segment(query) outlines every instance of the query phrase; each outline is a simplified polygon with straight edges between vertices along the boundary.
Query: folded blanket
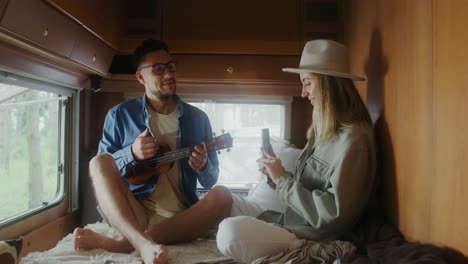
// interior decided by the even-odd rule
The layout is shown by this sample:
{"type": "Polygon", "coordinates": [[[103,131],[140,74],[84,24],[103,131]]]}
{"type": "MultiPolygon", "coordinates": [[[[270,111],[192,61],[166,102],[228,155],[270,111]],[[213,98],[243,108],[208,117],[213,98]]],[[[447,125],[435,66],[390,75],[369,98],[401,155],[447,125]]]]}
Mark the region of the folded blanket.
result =
{"type": "Polygon", "coordinates": [[[289,264],[322,264],[333,263],[337,260],[339,260],[351,255],[356,251],[356,247],[352,243],[344,241],[335,241],[319,243],[312,241],[307,241],[300,247],[293,250],[287,249],[275,255],[265,257],[255,260],[252,264],[282,263],[289,264]]]}
{"type": "Polygon", "coordinates": [[[446,247],[439,247],[434,245],[416,242],[407,241],[401,232],[395,227],[387,222],[382,213],[378,210],[369,210],[362,218],[360,222],[356,226],[352,235],[346,239],[353,241],[354,244],[358,246],[358,250],[357,254],[350,256],[342,261],[343,264],[369,264],[373,263],[386,264],[400,263],[403,264],[415,263],[434,264],[468,264],[468,258],[458,251],[454,249],[446,247]]]}

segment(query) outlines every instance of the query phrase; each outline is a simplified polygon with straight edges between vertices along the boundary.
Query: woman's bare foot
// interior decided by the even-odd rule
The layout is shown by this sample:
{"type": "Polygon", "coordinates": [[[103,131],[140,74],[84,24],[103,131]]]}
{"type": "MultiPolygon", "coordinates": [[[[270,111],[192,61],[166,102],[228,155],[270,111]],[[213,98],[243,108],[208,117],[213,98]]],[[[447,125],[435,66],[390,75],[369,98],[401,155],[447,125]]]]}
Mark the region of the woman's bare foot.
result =
{"type": "Polygon", "coordinates": [[[76,228],[73,233],[74,235],[74,246],[75,250],[90,250],[100,248],[104,249],[110,252],[130,253],[134,251],[133,246],[125,239],[116,239],[105,236],[90,229],[82,228],[76,228]]]}
{"type": "Polygon", "coordinates": [[[165,246],[156,244],[151,242],[148,242],[140,248],[139,252],[142,259],[145,264],[166,264],[168,263],[167,256],[167,249],[165,246]]]}

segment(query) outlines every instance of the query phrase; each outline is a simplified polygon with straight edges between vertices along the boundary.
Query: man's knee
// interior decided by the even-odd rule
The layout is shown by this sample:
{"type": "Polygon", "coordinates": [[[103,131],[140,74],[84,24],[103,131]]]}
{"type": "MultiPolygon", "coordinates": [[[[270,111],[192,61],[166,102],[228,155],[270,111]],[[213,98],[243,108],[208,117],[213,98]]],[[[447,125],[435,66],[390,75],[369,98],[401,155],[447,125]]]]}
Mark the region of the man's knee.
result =
{"type": "Polygon", "coordinates": [[[215,207],[211,209],[218,211],[216,212],[223,212],[223,215],[229,216],[230,214],[231,209],[233,200],[232,199],[232,195],[230,191],[226,187],[222,186],[216,186],[211,190],[207,196],[209,204],[213,207],[215,207]]]}
{"type": "Polygon", "coordinates": [[[96,169],[101,167],[106,164],[108,164],[112,162],[115,162],[112,156],[106,153],[102,153],[104,154],[99,154],[95,156],[90,160],[89,165],[90,169],[96,169]]]}
{"type": "Polygon", "coordinates": [[[113,157],[110,154],[106,153],[101,153],[103,154],[99,154],[93,157],[90,162],[90,166],[94,166],[106,163],[114,163],[115,161],[113,157]]]}
{"type": "Polygon", "coordinates": [[[89,165],[90,177],[92,178],[98,176],[103,173],[99,173],[102,171],[107,171],[118,170],[116,166],[114,158],[110,155],[105,153],[97,155],[90,160],[89,165]]]}

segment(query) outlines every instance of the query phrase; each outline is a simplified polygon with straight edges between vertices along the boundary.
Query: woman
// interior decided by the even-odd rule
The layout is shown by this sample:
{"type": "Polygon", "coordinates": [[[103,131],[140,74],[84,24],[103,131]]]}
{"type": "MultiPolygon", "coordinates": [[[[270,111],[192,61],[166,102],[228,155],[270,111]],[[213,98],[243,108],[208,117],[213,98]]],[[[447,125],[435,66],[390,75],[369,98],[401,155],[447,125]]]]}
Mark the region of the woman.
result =
{"type": "Polygon", "coordinates": [[[360,216],[369,198],[374,180],[376,162],[371,119],[363,102],[352,81],[365,79],[349,73],[348,66],[347,50],[344,45],[330,40],[316,40],[306,43],[298,69],[286,68],[282,71],[299,74],[302,85],[302,97],[308,99],[313,106],[312,123],[307,133],[308,142],[298,160],[294,173],[285,171],[279,159],[272,152],[268,153],[264,150],[267,158],[258,160],[260,169],[266,169],[276,186],[275,192],[287,206],[284,212],[266,211],[233,194],[233,204],[232,215],[245,215],[225,219],[219,226],[217,242],[220,251],[240,261],[249,263],[260,257],[277,253],[285,249],[295,249],[303,243],[303,239],[312,240],[334,239],[350,231],[360,216]]]}

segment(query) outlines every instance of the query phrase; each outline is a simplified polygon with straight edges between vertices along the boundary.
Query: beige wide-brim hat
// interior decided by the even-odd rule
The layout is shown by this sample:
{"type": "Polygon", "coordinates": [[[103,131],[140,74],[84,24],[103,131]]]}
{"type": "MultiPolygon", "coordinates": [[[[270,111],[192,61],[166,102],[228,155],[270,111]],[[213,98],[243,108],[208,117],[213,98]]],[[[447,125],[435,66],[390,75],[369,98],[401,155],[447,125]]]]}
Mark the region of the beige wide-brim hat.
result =
{"type": "Polygon", "coordinates": [[[299,68],[283,68],[283,72],[298,73],[302,71],[347,78],[354,80],[361,81],[365,80],[365,78],[351,74],[349,70],[348,53],[347,47],[340,43],[330,40],[315,40],[307,42],[303,50],[299,66],[299,68]]]}

